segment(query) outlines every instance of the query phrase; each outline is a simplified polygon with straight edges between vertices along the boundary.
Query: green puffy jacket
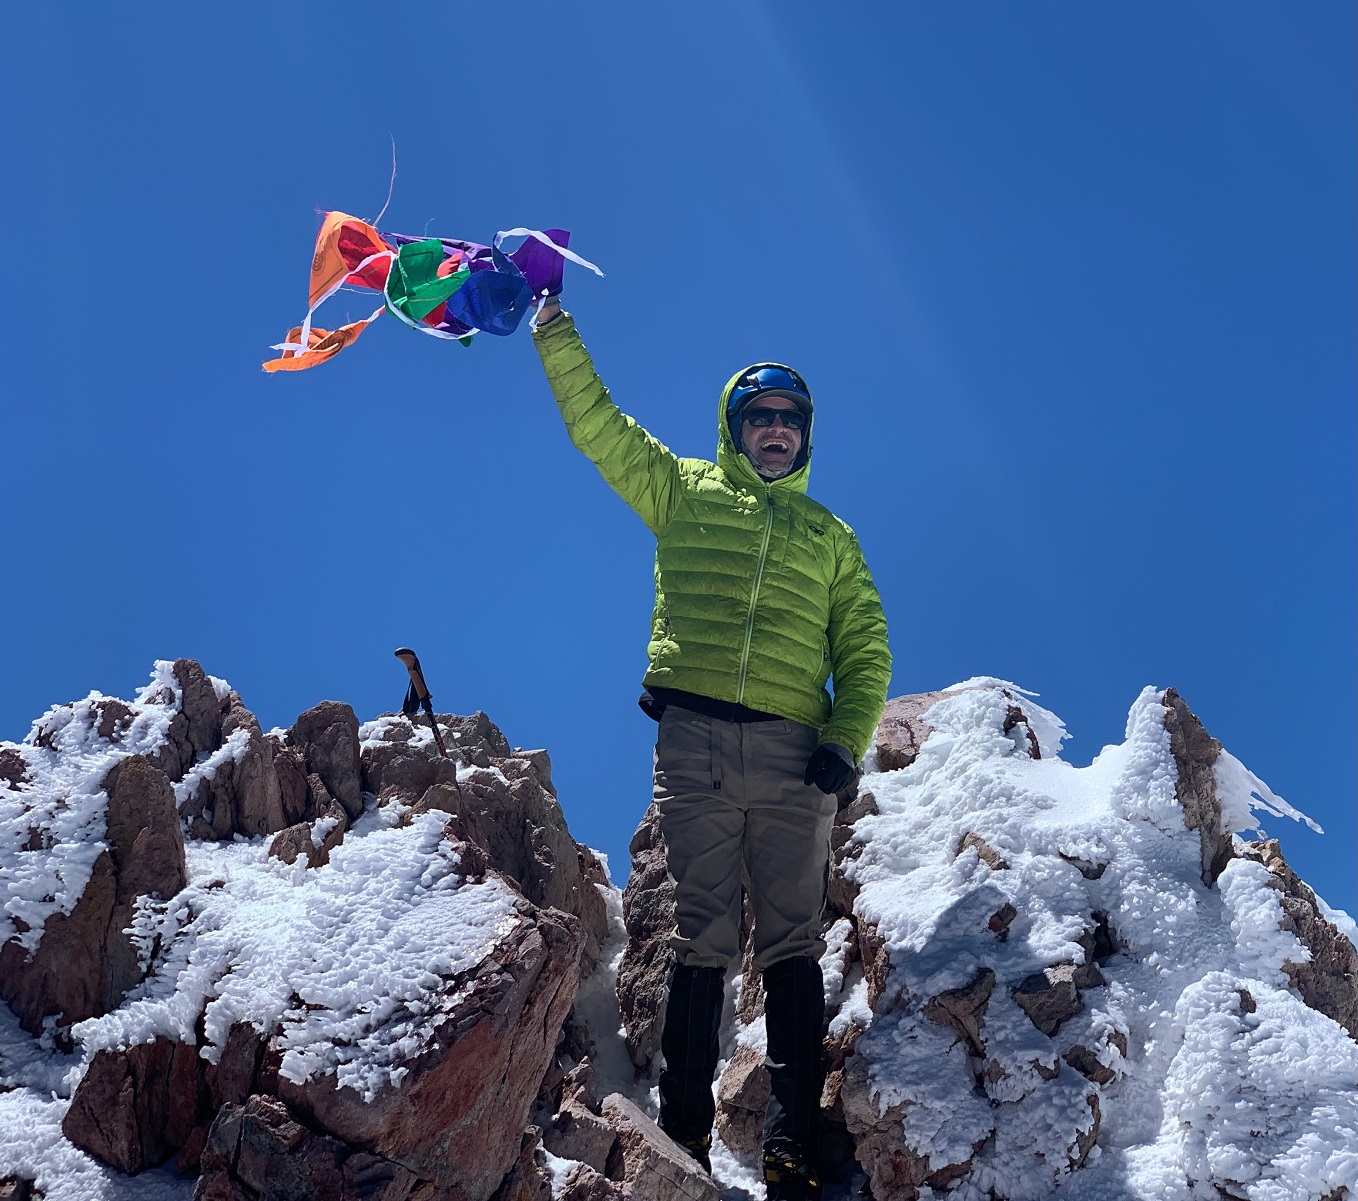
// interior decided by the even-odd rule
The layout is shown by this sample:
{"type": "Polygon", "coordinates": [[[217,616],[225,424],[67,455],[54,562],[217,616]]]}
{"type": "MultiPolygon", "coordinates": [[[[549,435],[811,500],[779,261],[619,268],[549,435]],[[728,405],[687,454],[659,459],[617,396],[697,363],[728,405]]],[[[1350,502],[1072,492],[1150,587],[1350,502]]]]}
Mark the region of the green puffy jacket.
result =
{"type": "Polygon", "coordinates": [[[717,463],[678,457],[613,404],[568,314],[562,314],[533,335],[572,442],[595,463],[607,483],[638,513],[657,539],[656,598],[645,685],[671,687],[776,714],[818,728],[822,742],[838,743],[860,759],[868,747],[886,700],[891,664],[882,605],[852,529],[805,494],[810,462],[778,481],[764,482],[734,445],[725,420],[725,390],[719,403],[717,463]],[[834,704],[825,685],[834,676],[834,704]]]}

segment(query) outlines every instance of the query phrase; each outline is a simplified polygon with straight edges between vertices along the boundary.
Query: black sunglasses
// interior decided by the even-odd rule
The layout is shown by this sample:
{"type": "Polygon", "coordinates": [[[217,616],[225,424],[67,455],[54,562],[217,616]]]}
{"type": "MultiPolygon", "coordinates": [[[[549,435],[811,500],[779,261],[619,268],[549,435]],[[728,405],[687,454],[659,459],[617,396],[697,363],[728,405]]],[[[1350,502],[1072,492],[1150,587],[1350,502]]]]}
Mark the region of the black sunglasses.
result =
{"type": "Polygon", "coordinates": [[[794,409],[788,410],[760,407],[749,409],[742,414],[742,419],[757,429],[773,426],[775,419],[780,419],[785,429],[797,431],[803,431],[806,425],[806,416],[800,410],[794,409]]]}

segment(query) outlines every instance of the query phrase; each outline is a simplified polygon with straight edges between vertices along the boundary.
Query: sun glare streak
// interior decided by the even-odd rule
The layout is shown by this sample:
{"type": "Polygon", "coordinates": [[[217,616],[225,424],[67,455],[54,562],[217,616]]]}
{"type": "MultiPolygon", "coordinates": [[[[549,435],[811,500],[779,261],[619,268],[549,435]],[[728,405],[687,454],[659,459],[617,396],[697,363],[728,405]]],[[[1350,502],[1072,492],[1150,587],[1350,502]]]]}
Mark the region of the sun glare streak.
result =
{"type": "Polygon", "coordinates": [[[969,392],[937,317],[902,263],[902,248],[859,173],[842,150],[831,123],[810,86],[806,70],[794,61],[762,0],[737,0],[736,8],[761,61],[772,63],[777,69],[769,73],[769,82],[781,89],[787,110],[806,134],[820,185],[831,195],[845,222],[844,244],[857,251],[851,265],[872,283],[870,302],[881,307],[902,332],[903,352],[911,357],[932,388],[934,402],[953,407],[955,417],[963,417],[972,449],[990,462],[999,459],[998,438],[969,392]]]}

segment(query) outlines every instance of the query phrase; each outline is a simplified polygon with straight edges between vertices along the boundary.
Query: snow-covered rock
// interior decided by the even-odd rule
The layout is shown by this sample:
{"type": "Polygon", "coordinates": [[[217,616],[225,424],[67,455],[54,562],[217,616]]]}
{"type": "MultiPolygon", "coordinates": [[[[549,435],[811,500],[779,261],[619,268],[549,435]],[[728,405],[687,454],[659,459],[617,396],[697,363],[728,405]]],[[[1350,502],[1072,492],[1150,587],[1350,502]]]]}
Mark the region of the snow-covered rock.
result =
{"type": "MultiPolygon", "coordinates": [[[[346,705],[323,701],[287,731],[264,732],[228,685],[183,660],[157,665],[151,684],[131,702],[95,695],[44,714],[23,744],[0,744],[0,985],[14,1012],[0,1008],[0,1186],[20,1197],[33,1181],[48,1201],[333,1197],[343,1201],[660,1201],[760,1195],[755,1163],[767,1095],[761,985],[748,960],[731,981],[712,1183],[655,1125],[654,1075],[673,900],[654,812],[637,829],[626,899],[609,885],[603,863],[569,836],[545,752],[515,750],[484,714],[437,719],[452,759],[440,756],[427,723],[390,715],[360,725],[346,705]]],[[[1334,1201],[1358,1187],[1358,960],[1352,920],[1327,906],[1287,867],[1276,841],[1246,842],[1257,811],[1305,820],[1209,735],[1174,691],[1145,690],[1130,710],[1126,739],[1082,768],[1061,760],[1062,723],[1014,684],[981,678],[890,703],[855,793],[841,798],[824,935],[827,1008],[824,1165],[833,1196],[865,1183],[877,1201],[1221,1201],[1334,1201]]]]}
{"type": "Polygon", "coordinates": [[[1283,864],[1276,843],[1245,843],[1255,809],[1304,820],[1211,738],[1174,690],[1142,692],[1129,714],[1126,739],[1081,768],[1059,759],[1062,723],[1014,685],[987,679],[891,703],[863,778],[851,834],[839,836],[836,896],[850,908],[831,916],[851,924],[856,965],[827,952],[828,1038],[827,1127],[845,1122],[876,1201],[1034,1199],[1060,1195],[1108,1201],[1240,1197],[1258,1201],[1329,1198],[1358,1187],[1358,1046],[1353,1039],[1358,967],[1346,917],[1329,911],[1283,864]]]}
{"type": "Polygon", "coordinates": [[[484,714],[439,719],[454,758],[439,757],[428,727],[388,716],[361,728],[347,705],[323,701],[288,730],[265,735],[234,692],[188,660],[157,664],[151,684],[132,703],[96,696],[45,714],[24,744],[0,746],[0,840],[8,986],[35,997],[31,1026],[42,1042],[0,1024],[0,1178],[33,1183],[50,1199],[155,1194],[215,1197],[453,1198],[486,1201],[523,1157],[525,1120],[556,1065],[566,1034],[583,962],[592,968],[609,936],[609,888],[603,864],[567,832],[544,751],[515,751],[484,714]],[[75,950],[113,977],[129,962],[136,972],[97,1002],[69,1003],[76,982],[39,990],[28,981],[68,974],[75,950]],[[168,1160],[199,1181],[177,1187],[151,1168],[168,1160]],[[146,1173],[140,1193],[127,1193],[119,1173],[146,1173]],[[71,922],[99,901],[98,922],[71,922]]]}

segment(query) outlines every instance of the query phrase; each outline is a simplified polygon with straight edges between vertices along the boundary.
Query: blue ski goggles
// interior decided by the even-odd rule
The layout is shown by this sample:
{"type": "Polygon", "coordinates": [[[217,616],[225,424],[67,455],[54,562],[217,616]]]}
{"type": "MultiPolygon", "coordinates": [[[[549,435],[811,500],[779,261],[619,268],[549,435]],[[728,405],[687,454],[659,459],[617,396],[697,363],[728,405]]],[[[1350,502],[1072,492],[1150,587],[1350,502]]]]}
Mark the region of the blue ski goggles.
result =
{"type": "Polygon", "coordinates": [[[751,400],[760,395],[781,395],[810,411],[812,404],[810,392],[803,378],[792,369],[780,364],[756,364],[738,377],[732,387],[727,399],[727,411],[728,419],[736,414],[751,400]]]}

